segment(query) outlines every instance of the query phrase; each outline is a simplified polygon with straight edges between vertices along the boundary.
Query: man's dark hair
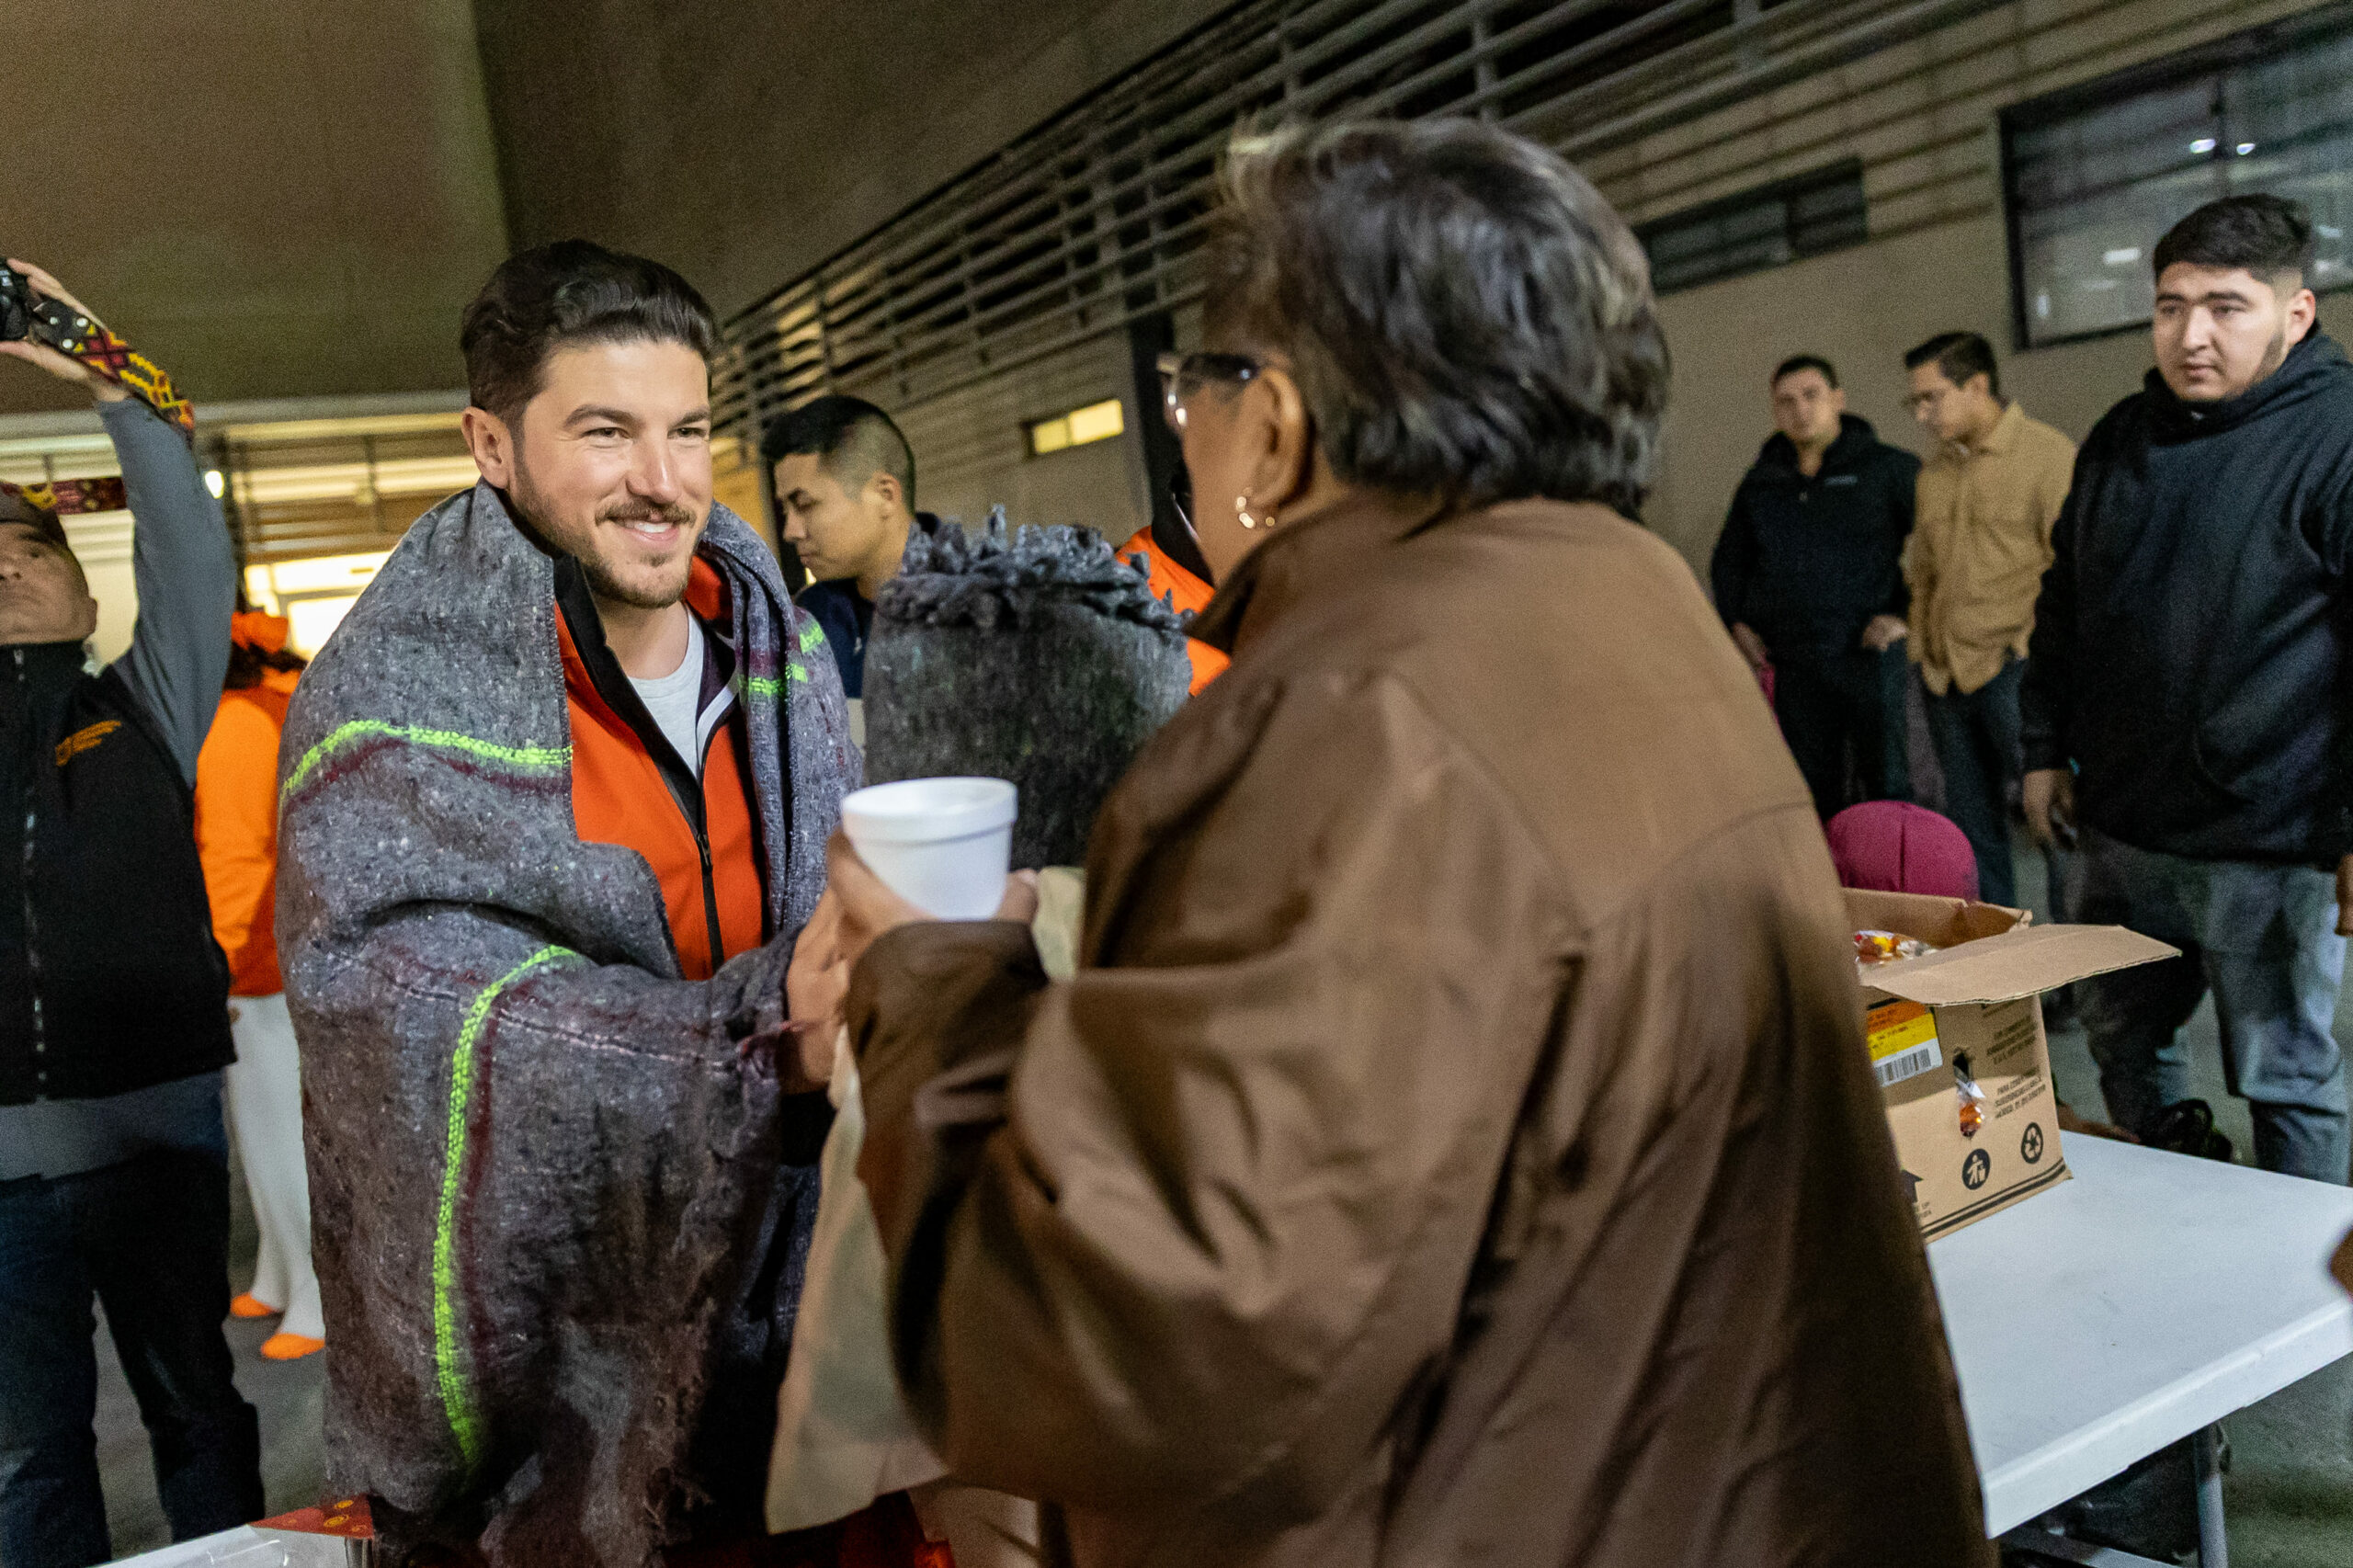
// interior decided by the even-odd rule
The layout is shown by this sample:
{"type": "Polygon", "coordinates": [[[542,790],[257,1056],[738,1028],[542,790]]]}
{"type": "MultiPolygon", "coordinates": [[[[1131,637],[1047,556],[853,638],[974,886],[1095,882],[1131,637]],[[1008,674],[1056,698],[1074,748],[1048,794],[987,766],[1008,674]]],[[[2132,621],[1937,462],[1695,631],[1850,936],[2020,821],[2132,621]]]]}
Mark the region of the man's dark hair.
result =
{"type": "Polygon", "coordinates": [[[2157,244],[2153,256],[2153,274],[2159,278],[2176,263],[2222,270],[2243,268],[2288,293],[2311,276],[2313,257],[2313,228],[2305,204],[2262,192],[2223,198],[2200,207],[2174,225],[2157,244]],[[2282,280],[2292,276],[2296,283],[2282,286],[2282,280]]]}
{"type": "Polygon", "coordinates": [[[1668,382],[1668,352],[1655,316],[1646,258],[1625,222],[1590,184],[1549,150],[1480,120],[1441,119],[1290,127],[1265,137],[1238,137],[1228,155],[1208,264],[1207,322],[1211,342],[1288,355],[1325,456],[1341,478],[1393,493],[1438,496],[1461,507],[1531,495],[1602,503],[1631,515],[1653,480],[1668,382]]]}
{"type": "Polygon", "coordinates": [[[681,343],[708,361],[719,347],[716,324],[703,298],[677,273],[655,261],[611,251],[585,240],[568,240],[521,252],[501,264],[463,313],[460,345],[466,365],[471,403],[512,424],[541,388],[546,359],[560,347],[649,341],[681,343]]]}
{"type": "Polygon", "coordinates": [[[883,410],[864,399],[830,393],[774,417],[765,426],[760,446],[764,467],[772,473],[777,462],[789,456],[813,455],[847,493],[858,494],[877,472],[888,474],[899,483],[905,506],[912,511],[915,504],[915,469],[912,449],[901,430],[883,410]]]}
{"type": "Polygon", "coordinates": [[[1994,349],[1986,338],[1977,333],[1955,331],[1939,334],[1908,351],[1903,359],[1908,370],[1934,362],[1942,375],[1956,387],[1961,387],[1972,377],[1981,374],[1987,376],[1990,394],[1998,401],[2001,396],[1998,366],[1994,349]]]}
{"type": "Polygon", "coordinates": [[[1810,369],[1820,373],[1831,389],[1837,389],[1840,383],[1835,366],[1825,358],[1813,354],[1800,354],[1784,360],[1775,368],[1768,381],[1768,387],[1777,387],[1781,381],[1794,374],[1810,369]]]}

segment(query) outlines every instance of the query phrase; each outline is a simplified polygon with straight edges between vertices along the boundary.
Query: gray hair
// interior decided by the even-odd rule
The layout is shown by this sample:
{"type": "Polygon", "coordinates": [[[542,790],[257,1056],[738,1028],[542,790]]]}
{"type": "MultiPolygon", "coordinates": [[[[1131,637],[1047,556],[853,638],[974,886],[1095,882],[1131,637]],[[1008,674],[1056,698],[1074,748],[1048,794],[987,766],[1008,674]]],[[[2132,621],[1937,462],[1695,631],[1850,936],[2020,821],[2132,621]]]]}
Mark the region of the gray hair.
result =
{"type": "Polygon", "coordinates": [[[1206,317],[1211,340],[1287,355],[1326,457],[1341,478],[1395,493],[1435,495],[1463,507],[1529,496],[1603,503],[1633,516],[1654,476],[1668,378],[1668,355],[1654,312],[1646,259],[1631,230],[1592,185],[1552,153],[1523,138],[1472,119],[1294,126],[1233,143],[1209,256],[1206,317]]]}

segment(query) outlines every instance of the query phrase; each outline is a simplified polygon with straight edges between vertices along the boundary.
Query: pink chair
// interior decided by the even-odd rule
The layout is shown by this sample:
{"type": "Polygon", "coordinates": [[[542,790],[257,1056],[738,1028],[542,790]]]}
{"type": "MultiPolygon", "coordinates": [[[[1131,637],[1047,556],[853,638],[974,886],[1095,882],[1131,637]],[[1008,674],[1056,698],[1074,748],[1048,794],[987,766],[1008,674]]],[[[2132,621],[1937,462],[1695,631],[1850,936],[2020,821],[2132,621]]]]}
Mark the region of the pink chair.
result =
{"type": "Polygon", "coordinates": [[[1875,801],[1851,806],[1832,818],[1824,830],[1840,882],[1848,888],[1975,899],[1979,892],[1975,858],[1964,833],[1948,818],[1920,806],[1898,801],[1875,801]]]}

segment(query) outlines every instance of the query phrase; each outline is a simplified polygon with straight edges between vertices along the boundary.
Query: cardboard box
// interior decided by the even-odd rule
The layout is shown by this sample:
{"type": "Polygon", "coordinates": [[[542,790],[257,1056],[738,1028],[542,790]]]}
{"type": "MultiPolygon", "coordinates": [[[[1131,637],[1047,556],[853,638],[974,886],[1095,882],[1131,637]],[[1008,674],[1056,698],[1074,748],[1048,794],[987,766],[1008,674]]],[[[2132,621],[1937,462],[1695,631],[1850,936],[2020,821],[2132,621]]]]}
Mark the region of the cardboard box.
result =
{"type": "Polygon", "coordinates": [[[1872,967],[1862,974],[1869,1040],[1899,1160],[1925,1238],[1944,1235],[2067,1179],[2039,994],[2072,982],[2176,955],[2177,949],[2120,927],[2057,925],[2035,927],[2027,912],[1947,898],[1849,890],[1847,896],[1852,927],[1891,931],[1931,944],[1941,951],[1872,967]],[[1959,1074],[1975,1085],[1965,1108],[1959,1074]]]}

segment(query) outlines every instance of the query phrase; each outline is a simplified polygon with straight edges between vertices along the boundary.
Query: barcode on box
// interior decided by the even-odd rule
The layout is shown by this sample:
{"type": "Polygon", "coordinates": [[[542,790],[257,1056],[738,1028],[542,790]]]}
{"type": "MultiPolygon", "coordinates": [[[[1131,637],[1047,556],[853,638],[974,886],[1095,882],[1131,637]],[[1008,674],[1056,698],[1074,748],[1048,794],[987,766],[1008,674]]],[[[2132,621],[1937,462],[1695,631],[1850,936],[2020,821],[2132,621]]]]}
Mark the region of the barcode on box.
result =
{"type": "Polygon", "coordinates": [[[1942,1058],[1938,1042],[1931,1039],[1927,1044],[1889,1057],[1873,1063],[1881,1087],[1888,1087],[1931,1070],[1941,1064],[1942,1058]]]}

